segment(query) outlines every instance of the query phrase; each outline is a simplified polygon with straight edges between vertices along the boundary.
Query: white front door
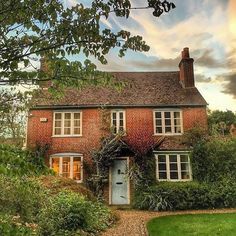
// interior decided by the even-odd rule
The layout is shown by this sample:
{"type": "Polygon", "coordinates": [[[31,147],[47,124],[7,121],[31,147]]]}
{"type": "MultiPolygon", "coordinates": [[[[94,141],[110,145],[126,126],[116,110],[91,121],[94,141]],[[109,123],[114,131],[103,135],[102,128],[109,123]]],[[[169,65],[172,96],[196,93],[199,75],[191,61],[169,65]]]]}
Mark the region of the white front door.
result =
{"type": "Polygon", "coordinates": [[[114,205],[122,205],[129,204],[129,181],[127,176],[128,164],[128,158],[124,159],[120,159],[114,160],[113,164],[111,168],[110,191],[111,196],[110,197],[110,203],[114,205]]]}

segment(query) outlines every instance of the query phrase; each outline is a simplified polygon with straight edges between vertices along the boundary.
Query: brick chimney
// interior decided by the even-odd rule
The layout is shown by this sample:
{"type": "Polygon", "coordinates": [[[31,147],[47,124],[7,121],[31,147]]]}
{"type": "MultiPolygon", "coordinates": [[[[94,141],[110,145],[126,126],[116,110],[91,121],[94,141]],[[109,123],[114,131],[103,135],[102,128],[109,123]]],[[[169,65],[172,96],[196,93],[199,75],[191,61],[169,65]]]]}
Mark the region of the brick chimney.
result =
{"type": "Polygon", "coordinates": [[[189,48],[187,48],[187,47],[183,49],[182,54],[182,58],[179,64],[180,74],[180,81],[182,85],[184,88],[188,88],[195,87],[194,75],[193,64],[194,60],[195,59],[191,58],[190,59],[189,48]]]}

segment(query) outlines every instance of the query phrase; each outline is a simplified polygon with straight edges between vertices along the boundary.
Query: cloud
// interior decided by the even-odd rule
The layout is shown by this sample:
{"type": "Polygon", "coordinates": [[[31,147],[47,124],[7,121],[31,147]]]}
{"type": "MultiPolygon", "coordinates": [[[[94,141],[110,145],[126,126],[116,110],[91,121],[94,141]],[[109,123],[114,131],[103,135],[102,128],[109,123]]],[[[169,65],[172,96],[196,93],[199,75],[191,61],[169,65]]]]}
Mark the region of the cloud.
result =
{"type": "Polygon", "coordinates": [[[225,81],[229,82],[224,86],[224,90],[223,91],[224,93],[232,95],[234,98],[235,100],[236,98],[236,72],[234,72],[223,76],[225,80],[225,81]]]}
{"type": "Polygon", "coordinates": [[[224,68],[226,63],[225,60],[221,60],[221,61],[216,59],[213,55],[213,49],[205,49],[207,50],[203,51],[202,55],[195,60],[196,65],[198,66],[210,68],[224,68]]]}
{"type": "Polygon", "coordinates": [[[180,57],[177,57],[173,59],[172,58],[164,59],[166,58],[160,59],[153,57],[148,57],[144,60],[135,60],[129,61],[129,64],[132,65],[132,66],[140,69],[160,71],[161,70],[175,71],[178,70],[178,65],[180,61],[180,57]]]}
{"type": "Polygon", "coordinates": [[[195,74],[195,81],[201,83],[207,83],[212,82],[212,78],[210,77],[208,77],[202,74],[195,74]]]}

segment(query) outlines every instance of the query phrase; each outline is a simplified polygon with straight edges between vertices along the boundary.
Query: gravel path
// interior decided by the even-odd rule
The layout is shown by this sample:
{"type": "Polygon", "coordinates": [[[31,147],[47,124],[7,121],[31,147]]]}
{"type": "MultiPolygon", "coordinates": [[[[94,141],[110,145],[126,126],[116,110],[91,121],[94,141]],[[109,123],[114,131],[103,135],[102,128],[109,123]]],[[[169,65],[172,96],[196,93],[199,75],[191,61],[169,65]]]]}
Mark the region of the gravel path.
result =
{"type": "Polygon", "coordinates": [[[167,215],[188,214],[210,213],[228,213],[235,212],[236,214],[236,209],[222,209],[218,210],[207,210],[187,211],[165,212],[150,212],[146,211],[126,210],[117,210],[115,211],[119,217],[120,218],[116,225],[108,230],[101,235],[104,236],[147,236],[146,223],[148,221],[153,218],[167,215]]]}

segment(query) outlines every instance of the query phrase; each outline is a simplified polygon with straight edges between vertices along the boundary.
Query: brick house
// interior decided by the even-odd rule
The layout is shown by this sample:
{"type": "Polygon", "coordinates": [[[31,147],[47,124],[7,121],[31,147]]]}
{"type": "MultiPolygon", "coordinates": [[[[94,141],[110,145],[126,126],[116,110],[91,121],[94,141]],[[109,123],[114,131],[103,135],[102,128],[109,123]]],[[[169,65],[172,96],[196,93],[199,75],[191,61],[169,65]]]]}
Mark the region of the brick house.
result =
{"type": "MultiPolygon", "coordinates": [[[[184,48],[179,66],[179,71],[171,72],[116,72],[112,73],[117,80],[126,81],[128,85],[120,92],[110,88],[87,87],[79,91],[71,89],[66,92],[65,96],[59,99],[52,98],[46,90],[42,90],[34,102],[29,114],[27,134],[27,146],[31,148],[38,144],[42,145],[49,144],[50,148],[47,154],[47,162],[58,174],[75,180],[80,183],[85,182],[88,175],[83,165],[92,163],[91,156],[91,150],[100,148],[100,139],[111,131],[117,133],[124,130],[123,140],[130,148],[141,155],[151,150],[156,162],[156,180],[179,181],[191,181],[191,167],[189,157],[189,148],[182,141],[182,135],[196,124],[207,128],[206,102],[197,89],[194,82],[193,60],[189,55],[189,48],[184,48]]],[[[130,204],[130,182],[124,175],[132,159],[131,153],[123,156],[118,156],[110,170],[109,183],[107,191],[107,199],[110,204],[130,204]]]]}

